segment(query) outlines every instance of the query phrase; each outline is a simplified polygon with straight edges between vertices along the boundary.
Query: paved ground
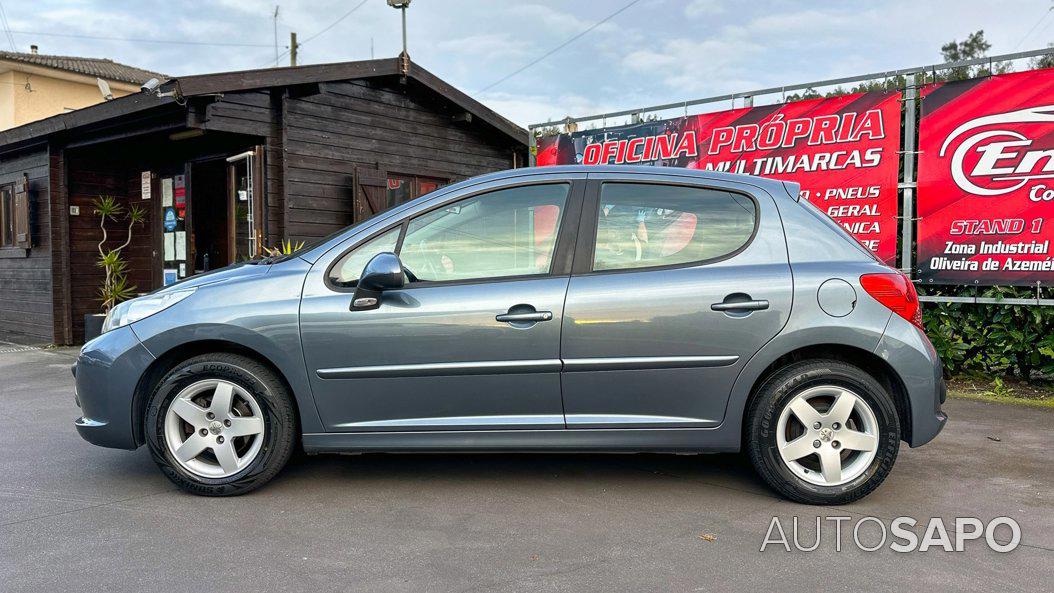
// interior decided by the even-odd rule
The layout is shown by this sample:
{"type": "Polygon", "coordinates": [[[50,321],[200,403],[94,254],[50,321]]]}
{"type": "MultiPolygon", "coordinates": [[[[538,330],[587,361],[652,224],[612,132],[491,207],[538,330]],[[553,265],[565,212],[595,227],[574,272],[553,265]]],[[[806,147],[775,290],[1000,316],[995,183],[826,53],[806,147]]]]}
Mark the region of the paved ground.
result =
{"type": "MultiPolygon", "coordinates": [[[[74,431],[70,351],[3,352],[0,347],[0,591],[327,591],[363,589],[391,591],[560,590],[785,590],[808,591],[891,590],[1049,590],[1054,578],[1054,437],[1052,412],[958,400],[946,405],[953,421],[935,443],[917,450],[903,448],[893,475],[874,495],[847,508],[821,509],[791,504],[773,497],[740,456],[482,455],[300,457],[275,482],[257,493],[234,499],[203,499],[177,492],[155,468],[146,451],[126,452],[96,448],[80,440],[74,431]],[[843,552],[836,552],[832,516],[849,516],[851,525],[867,514],[888,520],[903,515],[920,518],[1011,515],[1021,523],[1024,544],[1009,554],[996,554],[975,542],[964,552],[866,553],[854,549],[851,534],[842,534],[843,552]],[[789,529],[797,515],[804,546],[813,540],[817,515],[824,517],[822,545],[814,552],[786,552],[777,546],[758,552],[774,515],[789,529]]],[[[876,544],[878,527],[864,522],[860,538],[876,544]]]]}

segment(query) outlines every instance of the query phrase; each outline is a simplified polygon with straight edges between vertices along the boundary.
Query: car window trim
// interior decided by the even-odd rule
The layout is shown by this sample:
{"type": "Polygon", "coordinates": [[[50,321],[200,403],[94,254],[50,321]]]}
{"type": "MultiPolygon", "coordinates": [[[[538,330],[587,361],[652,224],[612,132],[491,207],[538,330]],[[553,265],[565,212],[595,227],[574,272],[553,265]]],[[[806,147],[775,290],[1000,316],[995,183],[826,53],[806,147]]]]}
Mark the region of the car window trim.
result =
{"type": "Polygon", "coordinates": [[[458,195],[405,218],[385,226],[353,244],[341,252],[327,267],[323,275],[324,284],[331,291],[342,293],[355,293],[356,286],[341,286],[333,282],[331,277],[333,269],[350,253],[374,239],[396,228],[400,228],[395,254],[399,256],[411,221],[456,203],[489,193],[528,186],[555,185],[568,185],[568,190],[549,270],[545,273],[495,277],[436,281],[421,280],[407,283],[401,290],[411,290],[416,288],[476,284],[564,276],[570,276],[574,238],[572,229],[578,225],[578,221],[582,216],[583,195],[588,181],[583,178],[550,179],[542,180],[528,178],[496,187],[480,188],[475,191],[458,195]]]}
{"type": "Polygon", "coordinates": [[[669,270],[709,265],[733,258],[745,251],[754,242],[759,230],[762,211],[760,201],[750,191],[738,187],[734,188],[696,183],[688,181],[675,181],[663,179],[629,178],[617,179],[588,179],[587,185],[572,269],[572,276],[586,276],[619,273],[626,273],[669,270]],[[753,228],[749,237],[740,247],[733,251],[718,257],[680,263],[613,269],[593,270],[598,227],[601,192],[604,184],[624,184],[672,186],[737,194],[745,197],[753,203],[755,211],[753,228]]]}
{"type": "Polygon", "coordinates": [[[347,255],[373,240],[382,236],[393,230],[402,227],[396,242],[396,250],[401,246],[402,239],[405,233],[405,226],[403,221],[388,225],[357,242],[345,250],[328,265],[323,275],[324,282],[327,288],[336,292],[341,292],[354,293],[357,285],[343,286],[336,283],[332,280],[332,272],[344,259],[347,255]]]}

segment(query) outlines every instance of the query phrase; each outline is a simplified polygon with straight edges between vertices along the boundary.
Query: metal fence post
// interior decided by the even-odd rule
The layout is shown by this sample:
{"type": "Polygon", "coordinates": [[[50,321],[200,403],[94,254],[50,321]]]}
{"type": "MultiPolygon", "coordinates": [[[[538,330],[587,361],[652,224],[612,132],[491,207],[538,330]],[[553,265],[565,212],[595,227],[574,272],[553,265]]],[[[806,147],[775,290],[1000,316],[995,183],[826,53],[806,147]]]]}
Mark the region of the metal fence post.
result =
{"type": "Polygon", "coordinates": [[[914,203],[915,181],[914,177],[916,145],[916,107],[918,92],[915,82],[915,74],[908,74],[906,78],[906,84],[904,100],[903,164],[903,194],[901,228],[902,249],[901,254],[901,268],[910,278],[914,277],[913,245],[914,237],[914,203]]]}
{"type": "Polygon", "coordinates": [[[537,145],[535,135],[535,127],[531,125],[528,129],[528,163],[530,167],[536,166],[536,159],[537,145]]]}

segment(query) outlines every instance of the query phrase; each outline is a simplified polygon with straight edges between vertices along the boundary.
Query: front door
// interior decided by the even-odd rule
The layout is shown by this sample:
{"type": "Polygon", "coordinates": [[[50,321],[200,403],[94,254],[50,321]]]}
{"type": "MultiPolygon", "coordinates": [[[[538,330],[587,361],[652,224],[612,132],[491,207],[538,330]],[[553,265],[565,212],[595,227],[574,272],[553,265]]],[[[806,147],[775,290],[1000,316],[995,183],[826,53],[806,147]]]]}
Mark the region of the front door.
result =
{"type": "Polygon", "coordinates": [[[567,231],[578,224],[579,202],[569,182],[519,185],[475,194],[439,206],[380,231],[338,257],[320,260],[307,278],[301,309],[301,328],[305,357],[318,409],[328,431],[423,430],[454,430],[470,428],[564,428],[560,383],[560,329],[570,271],[569,254],[573,240],[567,231]],[[404,289],[384,292],[378,309],[349,311],[354,288],[363,267],[374,254],[387,251],[399,253],[409,281],[404,289]]]}
{"type": "Polygon", "coordinates": [[[772,198],[765,193],[718,181],[707,187],[684,183],[684,178],[664,177],[664,183],[613,174],[591,174],[563,320],[562,356],[564,361],[563,390],[568,428],[710,427],[720,424],[733,383],[746,361],[783,328],[790,311],[792,285],[783,232],[772,198]]]}

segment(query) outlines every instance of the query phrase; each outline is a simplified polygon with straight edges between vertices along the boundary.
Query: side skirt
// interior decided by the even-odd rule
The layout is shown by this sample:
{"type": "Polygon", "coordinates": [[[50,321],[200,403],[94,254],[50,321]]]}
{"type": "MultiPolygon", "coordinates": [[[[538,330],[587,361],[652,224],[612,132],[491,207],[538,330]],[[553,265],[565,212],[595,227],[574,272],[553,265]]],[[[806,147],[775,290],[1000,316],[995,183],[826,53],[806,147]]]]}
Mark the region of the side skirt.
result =
{"type": "Polygon", "coordinates": [[[303,435],[303,447],[307,453],[426,452],[656,452],[683,453],[735,452],[739,450],[738,439],[729,439],[720,428],[660,429],[584,429],[441,431],[404,431],[329,433],[308,433],[303,435]]]}

